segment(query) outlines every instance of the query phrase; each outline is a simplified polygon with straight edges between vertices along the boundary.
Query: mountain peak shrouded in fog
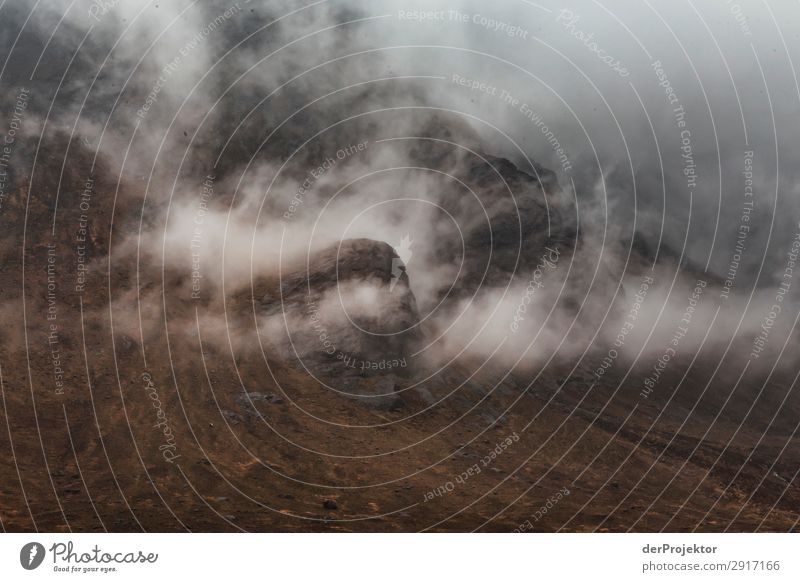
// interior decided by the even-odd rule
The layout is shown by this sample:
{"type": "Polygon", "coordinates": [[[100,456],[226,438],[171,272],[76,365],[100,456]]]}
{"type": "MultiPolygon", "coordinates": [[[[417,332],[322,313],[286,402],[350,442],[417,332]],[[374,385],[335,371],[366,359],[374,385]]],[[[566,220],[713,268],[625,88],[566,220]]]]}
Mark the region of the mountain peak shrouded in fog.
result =
{"type": "Polygon", "coordinates": [[[791,56],[798,52],[797,5],[700,5],[633,3],[624,10],[580,0],[572,6],[530,2],[351,0],[299,4],[282,0],[136,3],[92,0],[0,3],[0,210],[0,365],[5,427],[0,427],[0,522],[6,530],[45,531],[406,531],[795,530],[800,493],[792,486],[797,472],[797,257],[800,252],[797,87],[791,56]]]}

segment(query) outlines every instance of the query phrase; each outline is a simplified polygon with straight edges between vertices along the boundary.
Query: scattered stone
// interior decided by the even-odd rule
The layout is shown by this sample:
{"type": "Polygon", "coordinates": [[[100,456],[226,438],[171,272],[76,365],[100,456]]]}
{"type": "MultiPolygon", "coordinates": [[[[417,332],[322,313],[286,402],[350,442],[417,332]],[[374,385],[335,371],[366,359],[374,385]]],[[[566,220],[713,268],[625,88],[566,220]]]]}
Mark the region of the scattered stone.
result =
{"type": "Polygon", "coordinates": [[[269,404],[283,404],[284,400],[281,396],[271,393],[251,392],[238,395],[236,398],[236,403],[245,408],[252,408],[253,404],[260,402],[265,402],[269,404]]]}
{"type": "Polygon", "coordinates": [[[244,418],[240,415],[232,411],[226,410],[221,411],[225,417],[229,420],[231,424],[238,424],[244,422],[244,418]]]}
{"type": "Polygon", "coordinates": [[[122,352],[128,352],[132,350],[137,344],[132,338],[124,334],[119,337],[118,342],[119,347],[122,352]]]}

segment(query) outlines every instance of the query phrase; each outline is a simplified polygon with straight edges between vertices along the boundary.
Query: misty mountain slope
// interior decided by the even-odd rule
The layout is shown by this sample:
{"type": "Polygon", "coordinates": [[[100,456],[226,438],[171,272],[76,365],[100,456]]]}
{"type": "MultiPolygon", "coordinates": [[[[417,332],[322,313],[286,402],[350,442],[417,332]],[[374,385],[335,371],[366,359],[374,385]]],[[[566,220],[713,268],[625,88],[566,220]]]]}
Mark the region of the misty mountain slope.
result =
{"type": "Polygon", "coordinates": [[[0,42],[9,58],[0,73],[4,138],[16,138],[0,165],[0,524],[7,531],[514,531],[529,520],[536,531],[785,531],[797,529],[800,397],[796,388],[800,334],[797,329],[798,171],[791,58],[798,39],[766,21],[797,22],[781,3],[748,13],[755,35],[744,40],[727,7],[698,6],[688,28],[682,4],[631,4],[617,21],[592,2],[580,3],[580,28],[626,67],[615,71],[575,35],[577,23],[525,3],[456,2],[442,7],[515,25],[518,37],[474,21],[409,21],[406,2],[239,3],[177,1],[157,4],[14,0],[0,6],[0,42]],[[715,33],[714,46],[701,42],[702,23],[715,33]]]}
{"type": "MultiPolygon", "coordinates": [[[[71,440],[62,438],[66,417],[57,395],[39,388],[52,385],[52,360],[46,338],[30,315],[28,331],[36,413],[29,388],[21,312],[8,311],[3,352],[19,364],[2,368],[7,424],[14,436],[13,449],[37,525],[65,529],[65,518],[52,509],[57,494],[73,529],[99,529],[88,494],[104,523],[119,530],[245,529],[291,531],[401,531],[426,527],[454,532],[488,523],[487,530],[511,531],[562,486],[571,491],[542,529],[566,523],[566,529],[625,529],[646,513],[647,528],[659,529],[683,506],[675,528],[691,527],[702,519],[706,508],[721,496],[719,512],[700,526],[712,530],[734,518],[745,498],[754,497],[732,527],[747,531],[777,502],[770,519],[776,530],[791,526],[796,493],[781,494],[798,461],[789,441],[798,399],[792,395],[772,422],[791,379],[778,369],[742,429],[738,430],[756,395],[732,390],[737,376],[725,367],[704,393],[715,366],[701,355],[688,379],[681,380],[691,361],[690,352],[671,362],[648,400],[638,396],[660,353],[650,348],[634,363],[635,352],[626,351],[599,380],[595,374],[608,350],[584,349],[605,312],[627,314],[653,257],[634,249],[625,288],[612,302],[620,271],[593,264],[598,253],[591,239],[578,239],[555,183],[541,170],[542,182],[503,159],[432,155],[473,189],[478,199],[460,190],[439,189],[441,204],[459,220],[467,249],[462,268],[439,273],[437,265],[461,264],[461,245],[446,236],[421,238],[410,232],[412,257],[397,263],[402,240],[346,239],[320,249],[308,249],[282,271],[235,286],[223,301],[215,287],[193,302],[187,266],[155,255],[137,266],[123,236],[137,229],[139,211],[130,198],[116,210],[126,230],[116,228],[110,268],[105,254],[114,196],[93,196],[95,244],[87,289],[82,295],[66,285],[59,292],[60,347],[64,360],[83,364],[85,341],[87,366],[71,365],[66,374],[71,440]],[[451,496],[425,501],[429,494],[482,459],[514,433],[521,438],[451,496]],[[150,376],[175,438],[178,466],[165,461],[144,371],[150,376]],[[486,322],[503,332],[508,357],[494,351],[503,338],[462,351],[486,322]],[[516,335],[510,326],[530,280],[542,283],[522,321],[516,335]],[[500,309],[469,311],[511,282],[510,301],[500,309]],[[553,344],[539,343],[522,355],[552,307],[553,344]],[[38,421],[44,441],[17,436],[38,421]],[[456,313],[465,324],[440,337],[456,313]],[[587,502],[593,509],[578,520],[572,516],[587,502]],[[606,522],[607,512],[622,501],[625,508],[606,522]],[[684,462],[681,478],[660,494],[684,462]],[[514,193],[514,207],[498,171],[514,193]],[[363,486],[363,490],[336,489],[343,484],[363,486]],[[457,512],[477,499],[474,511],[457,512]],[[322,505],[335,498],[337,511],[322,505]]],[[[8,529],[28,529],[32,524],[14,471],[3,472],[4,521],[8,529]]],[[[47,310],[46,296],[29,291],[36,285],[46,288],[47,248],[31,233],[28,309],[47,310]]],[[[58,229],[58,264],[72,265],[75,230],[58,229]]],[[[64,200],[79,200],[87,159],[73,166],[64,200]]],[[[664,320],[669,332],[684,309],[690,288],[679,287],[664,320]]],[[[37,195],[58,189],[59,166],[41,167],[37,195]]],[[[418,223],[422,231],[436,232],[445,219],[436,214],[418,223]]],[[[599,333],[615,338],[621,322],[609,316],[599,333]]],[[[10,288],[21,289],[18,268],[5,269],[10,288]]],[[[114,181],[99,175],[97,191],[113,191],[114,181]]],[[[662,299],[650,292],[642,308],[658,307],[662,299]]],[[[669,284],[671,269],[656,275],[669,284]]],[[[10,250],[10,267],[20,258],[10,250]]],[[[626,346],[639,348],[646,336],[626,346]]],[[[12,450],[4,429],[2,444],[12,450]]],[[[23,213],[18,202],[9,212],[23,213]]]]}

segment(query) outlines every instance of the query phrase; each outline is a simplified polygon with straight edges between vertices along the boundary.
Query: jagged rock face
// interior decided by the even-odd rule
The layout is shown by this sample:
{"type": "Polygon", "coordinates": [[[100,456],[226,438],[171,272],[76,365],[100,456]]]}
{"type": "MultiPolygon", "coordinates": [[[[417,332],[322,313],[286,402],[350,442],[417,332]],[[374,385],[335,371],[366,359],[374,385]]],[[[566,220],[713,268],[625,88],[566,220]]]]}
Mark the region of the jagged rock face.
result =
{"type": "Polygon", "coordinates": [[[360,398],[364,403],[383,407],[398,404],[394,396],[409,375],[409,359],[420,339],[417,305],[404,266],[392,247],[386,243],[365,239],[352,239],[313,255],[305,268],[283,275],[278,285],[264,293],[260,301],[263,315],[274,323],[270,327],[270,339],[275,342],[276,321],[282,322],[284,340],[281,349],[293,361],[331,389],[360,398]]]}
{"type": "Polygon", "coordinates": [[[505,286],[513,276],[524,278],[536,265],[548,247],[557,248],[563,253],[574,248],[575,229],[556,202],[561,192],[555,174],[535,164],[528,174],[504,159],[487,156],[488,163],[474,163],[469,170],[469,178],[476,184],[483,203],[491,209],[487,220],[477,224],[466,236],[466,262],[469,268],[467,289],[478,282],[477,277],[485,272],[484,285],[505,286]]]}
{"type": "Polygon", "coordinates": [[[436,201],[457,225],[457,231],[437,240],[432,253],[434,262],[460,266],[458,279],[442,286],[435,300],[473,297],[477,290],[495,287],[505,287],[515,280],[525,282],[549,247],[557,248],[563,256],[574,250],[576,235],[575,220],[566,204],[555,174],[533,162],[520,169],[508,160],[481,153],[454,155],[450,146],[434,143],[420,146],[409,157],[421,166],[440,169],[454,179],[444,183],[436,201]]]}

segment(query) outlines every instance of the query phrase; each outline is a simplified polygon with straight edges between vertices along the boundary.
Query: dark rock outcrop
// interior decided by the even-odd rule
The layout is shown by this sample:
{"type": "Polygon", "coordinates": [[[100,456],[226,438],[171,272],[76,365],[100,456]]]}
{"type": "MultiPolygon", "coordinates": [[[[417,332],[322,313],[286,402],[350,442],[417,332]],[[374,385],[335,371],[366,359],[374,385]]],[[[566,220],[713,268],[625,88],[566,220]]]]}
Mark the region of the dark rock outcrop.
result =
{"type": "Polygon", "coordinates": [[[283,275],[278,283],[265,291],[261,296],[260,305],[263,315],[273,322],[271,341],[275,341],[276,322],[281,323],[283,336],[280,348],[295,365],[308,371],[323,387],[357,398],[366,404],[379,407],[396,406],[401,403],[394,394],[405,384],[408,377],[413,353],[420,340],[419,321],[415,297],[409,286],[408,275],[393,248],[385,243],[364,239],[353,239],[344,241],[313,256],[305,268],[283,275]]]}

